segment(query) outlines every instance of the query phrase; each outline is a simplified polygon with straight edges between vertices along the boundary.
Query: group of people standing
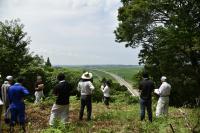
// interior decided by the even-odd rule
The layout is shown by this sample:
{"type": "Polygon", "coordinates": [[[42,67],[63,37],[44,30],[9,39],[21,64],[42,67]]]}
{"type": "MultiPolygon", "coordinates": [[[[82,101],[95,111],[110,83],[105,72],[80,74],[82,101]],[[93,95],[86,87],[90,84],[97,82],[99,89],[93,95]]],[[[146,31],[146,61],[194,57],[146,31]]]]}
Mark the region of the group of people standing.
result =
{"type": "MultiPolygon", "coordinates": [[[[68,123],[69,113],[69,99],[72,88],[69,87],[69,83],[65,80],[65,75],[61,73],[62,74],[59,74],[57,78],[59,82],[55,87],[53,91],[54,95],[57,96],[56,102],[54,103],[52,107],[51,112],[49,123],[49,125],[53,125],[54,121],[59,119],[64,123],[68,123]]],[[[81,94],[80,99],[80,105],[79,120],[83,120],[83,116],[85,107],[87,108],[87,119],[89,122],[92,118],[91,119],[92,113],[92,97],[93,91],[95,88],[93,84],[93,77],[92,73],[88,72],[84,72],[82,75],[77,87],[77,89],[80,93],[81,94]]],[[[107,107],[109,107],[109,101],[110,93],[109,95],[110,87],[108,83],[109,82],[104,82],[102,87],[101,88],[102,91],[104,95],[104,102],[107,107]]]]}
{"type": "MultiPolygon", "coordinates": [[[[12,76],[7,76],[5,81],[1,88],[1,95],[2,101],[0,98],[0,117],[2,110],[2,105],[4,105],[5,119],[8,112],[10,112],[11,116],[10,123],[9,121],[10,127],[10,131],[13,132],[14,130],[14,125],[18,122],[25,133],[25,105],[23,100],[25,96],[29,94],[29,91],[23,86],[24,80],[22,77],[18,78],[15,84],[12,76]]],[[[145,72],[143,75],[143,80],[139,83],[140,99],[140,108],[141,110],[140,117],[142,121],[145,117],[145,109],[147,109],[149,121],[152,122],[152,96],[153,90],[159,97],[156,109],[156,116],[158,117],[163,114],[168,115],[169,97],[171,89],[171,85],[165,81],[168,79],[164,76],[161,77],[161,81],[162,83],[159,89],[155,89],[154,83],[149,78],[148,74],[145,72]]],[[[49,121],[49,125],[54,125],[55,120],[59,120],[64,123],[69,123],[69,105],[70,101],[69,100],[72,90],[69,84],[65,79],[65,74],[61,73],[57,75],[58,84],[53,88],[53,93],[56,97],[56,100],[52,107],[50,116],[49,121]]],[[[87,120],[90,122],[92,114],[92,95],[95,88],[93,84],[93,77],[92,73],[88,72],[84,72],[82,75],[77,87],[77,90],[81,93],[80,100],[80,105],[79,120],[83,119],[84,109],[86,106],[87,110],[87,120]]],[[[43,93],[44,85],[43,81],[41,76],[38,76],[35,86],[35,104],[39,103],[44,95],[43,93]]],[[[101,87],[102,92],[104,97],[103,100],[107,108],[109,108],[110,90],[110,81],[104,81],[101,87]]],[[[1,118],[0,123],[1,125],[1,118]]]]}
{"type": "Polygon", "coordinates": [[[159,88],[160,89],[155,89],[155,87],[153,81],[150,80],[147,72],[144,72],[143,74],[143,78],[139,85],[140,97],[140,116],[141,120],[144,120],[145,116],[145,109],[147,110],[149,121],[152,122],[152,94],[153,92],[159,96],[159,98],[156,109],[156,117],[159,117],[161,115],[168,115],[169,98],[171,89],[171,85],[165,81],[168,79],[164,76],[162,76],[161,79],[162,84],[161,85],[159,88]]]}
{"type": "MultiPolygon", "coordinates": [[[[1,95],[2,99],[1,110],[2,110],[3,106],[2,105],[4,105],[4,114],[5,112],[4,118],[6,123],[9,124],[10,124],[10,132],[14,132],[14,127],[17,122],[21,125],[20,126],[25,133],[25,105],[23,99],[25,96],[29,94],[29,91],[24,87],[21,85],[24,83],[24,79],[25,78],[21,77],[18,78],[16,83],[15,84],[12,76],[7,76],[5,81],[1,88],[1,95]],[[8,119],[9,115],[11,115],[10,120],[9,117],[8,119]]],[[[0,126],[0,133],[1,131],[1,124],[0,126]]],[[[1,114],[2,112],[0,114],[0,118],[2,114],[1,114]]],[[[1,123],[1,118],[0,121],[1,123]]]]}
{"type": "MultiPolygon", "coordinates": [[[[15,126],[17,122],[25,133],[25,111],[24,96],[29,95],[29,91],[23,86],[24,80],[22,77],[18,78],[16,83],[15,84],[12,76],[8,76],[7,75],[6,80],[2,86],[1,87],[1,95],[2,101],[0,98],[0,117],[1,115],[3,105],[4,107],[4,113],[5,121],[7,117],[8,119],[8,113],[10,113],[10,119],[7,124],[10,124],[10,132],[14,132],[14,126],[15,126]]],[[[49,121],[49,125],[53,125],[55,121],[55,120],[59,120],[64,123],[68,123],[69,121],[69,105],[70,101],[69,100],[72,90],[69,83],[65,80],[65,76],[63,73],[59,73],[57,77],[58,83],[53,89],[53,93],[56,97],[56,100],[52,107],[50,116],[49,121]]],[[[93,84],[93,77],[92,73],[86,72],[84,72],[81,77],[79,82],[77,88],[81,95],[80,100],[81,105],[80,108],[79,116],[79,120],[83,120],[84,109],[86,105],[87,108],[87,121],[91,120],[92,112],[92,95],[93,91],[95,88],[93,84]]],[[[41,76],[38,76],[36,81],[35,88],[35,99],[34,103],[36,104],[40,103],[43,96],[44,84],[41,76]]],[[[108,82],[104,82],[102,86],[101,85],[101,89],[104,95],[104,102],[107,108],[109,108],[109,99],[110,95],[109,92],[110,88],[110,84],[108,82]]],[[[1,126],[1,118],[0,120],[0,128],[1,126]]],[[[0,131],[1,133],[1,128],[0,131]]]]}

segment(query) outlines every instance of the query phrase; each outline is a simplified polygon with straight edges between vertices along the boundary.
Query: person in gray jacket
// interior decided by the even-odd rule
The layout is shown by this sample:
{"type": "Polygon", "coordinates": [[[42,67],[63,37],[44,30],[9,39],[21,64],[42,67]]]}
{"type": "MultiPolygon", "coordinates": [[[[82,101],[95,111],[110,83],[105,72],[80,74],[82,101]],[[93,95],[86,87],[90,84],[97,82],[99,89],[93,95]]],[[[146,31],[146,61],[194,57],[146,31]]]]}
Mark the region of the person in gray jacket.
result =
{"type": "Polygon", "coordinates": [[[86,72],[81,76],[81,79],[78,84],[77,90],[80,91],[81,95],[81,106],[79,116],[79,120],[82,120],[83,119],[83,115],[85,106],[87,107],[87,120],[91,120],[92,108],[92,92],[94,89],[94,87],[92,83],[92,73],[86,72]]]}

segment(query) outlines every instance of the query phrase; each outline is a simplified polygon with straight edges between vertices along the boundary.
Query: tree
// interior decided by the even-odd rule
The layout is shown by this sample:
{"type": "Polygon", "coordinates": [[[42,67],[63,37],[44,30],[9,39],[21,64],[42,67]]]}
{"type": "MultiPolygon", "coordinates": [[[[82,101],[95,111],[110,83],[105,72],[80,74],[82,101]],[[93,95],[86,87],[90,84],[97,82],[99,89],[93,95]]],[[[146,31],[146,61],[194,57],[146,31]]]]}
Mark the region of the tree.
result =
{"type": "Polygon", "coordinates": [[[32,55],[29,51],[28,45],[29,45],[31,41],[29,37],[27,37],[27,33],[23,31],[24,25],[20,23],[20,20],[16,20],[8,21],[7,20],[4,22],[0,22],[0,72],[2,75],[4,77],[8,75],[10,75],[17,76],[20,72],[20,70],[29,66],[33,63],[34,60],[37,65],[39,60],[41,61],[41,59],[38,60],[39,56],[32,56],[32,55]]]}
{"type": "Polygon", "coordinates": [[[195,0],[122,0],[123,6],[118,10],[119,14],[118,17],[119,25],[115,31],[116,39],[117,42],[125,42],[127,47],[136,47],[141,46],[142,48],[139,55],[140,59],[140,64],[145,64],[145,68],[149,71],[154,80],[159,84],[159,80],[161,75],[165,75],[169,78],[172,85],[175,88],[173,93],[175,99],[173,99],[176,104],[181,104],[185,101],[190,102],[194,102],[195,97],[199,97],[200,91],[198,86],[200,86],[200,37],[199,39],[200,31],[200,2],[195,0]],[[192,95],[185,95],[190,94],[192,95]]]}
{"type": "Polygon", "coordinates": [[[50,60],[48,56],[47,61],[45,64],[47,67],[51,67],[52,66],[50,60]]]}

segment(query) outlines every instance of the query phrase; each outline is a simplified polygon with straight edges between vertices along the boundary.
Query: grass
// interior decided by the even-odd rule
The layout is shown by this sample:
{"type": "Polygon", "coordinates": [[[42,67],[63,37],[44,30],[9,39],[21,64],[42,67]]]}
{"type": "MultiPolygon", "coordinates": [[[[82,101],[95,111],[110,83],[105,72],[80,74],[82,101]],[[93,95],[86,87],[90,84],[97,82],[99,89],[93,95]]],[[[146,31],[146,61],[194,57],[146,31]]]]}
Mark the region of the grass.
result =
{"type": "Polygon", "coordinates": [[[128,66],[130,67],[122,67],[118,66],[120,67],[102,67],[101,69],[105,71],[113,73],[117,75],[118,75],[123,78],[130,83],[134,83],[135,82],[133,76],[134,78],[134,75],[138,73],[142,68],[143,67],[128,66]]]}
{"type": "MultiPolygon", "coordinates": [[[[28,104],[27,110],[26,110],[28,118],[27,128],[28,132],[33,133],[64,133],[62,132],[83,133],[93,132],[100,133],[142,133],[142,132],[149,133],[171,133],[172,131],[169,124],[171,124],[176,132],[181,133],[189,133],[191,132],[187,126],[184,115],[179,111],[179,109],[183,110],[187,114],[187,118],[189,122],[191,127],[195,127],[200,115],[200,108],[195,108],[191,109],[187,108],[179,108],[170,107],[169,112],[169,116],[167,117],[155,118],[155,115],[153,118],[153,123],[149,123],[147,119],[141,122],[139,118],[139,103],[132,104],[128,104],[125,102],[116,101],[115,103],[111,103],[111,109],[107,109],[102,103],[93,103],[93,120],[88,123],[85,119],[86,111],[85,113],[83,121],[79,121],[78,118],[80,104],[76,97],[71,97],[70,102],[71,100],[70,111],[70,124],[64,125],[58,121],[53,127],[48,127],[48,121],[50,113],[51,108],[53,104],[53,100],[44,101],[44,102],[38,105],[28,104]]],[[[153,105],[154,112],[155,110],[156,101],[153,105]]],[[[6,132],[6,126],[4,130],[6,132]]]]}

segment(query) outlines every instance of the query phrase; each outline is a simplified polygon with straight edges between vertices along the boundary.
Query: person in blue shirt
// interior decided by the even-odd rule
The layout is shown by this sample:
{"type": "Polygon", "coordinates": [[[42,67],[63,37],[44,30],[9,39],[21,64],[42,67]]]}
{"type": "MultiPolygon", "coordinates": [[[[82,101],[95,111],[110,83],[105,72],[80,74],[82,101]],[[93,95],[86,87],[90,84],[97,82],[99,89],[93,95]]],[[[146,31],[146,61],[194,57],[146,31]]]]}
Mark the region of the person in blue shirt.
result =
{"type": "Polygon", "coordinates": [[[24,87],[22,85],[24,81],[24,78],[21,77],[17,79],[17,84],[16,82],[13,86],[12,85],[8,91],[8,96],[10,103],[9,107],[11,114],[11,115],[10,132],[14,132],[14,126],[16,123],[17,121],[17,119],[23,131],[25,132],[25,107],[24,100],[23,100],[25,96],[29,94],[29,91],[24,87]]]}

